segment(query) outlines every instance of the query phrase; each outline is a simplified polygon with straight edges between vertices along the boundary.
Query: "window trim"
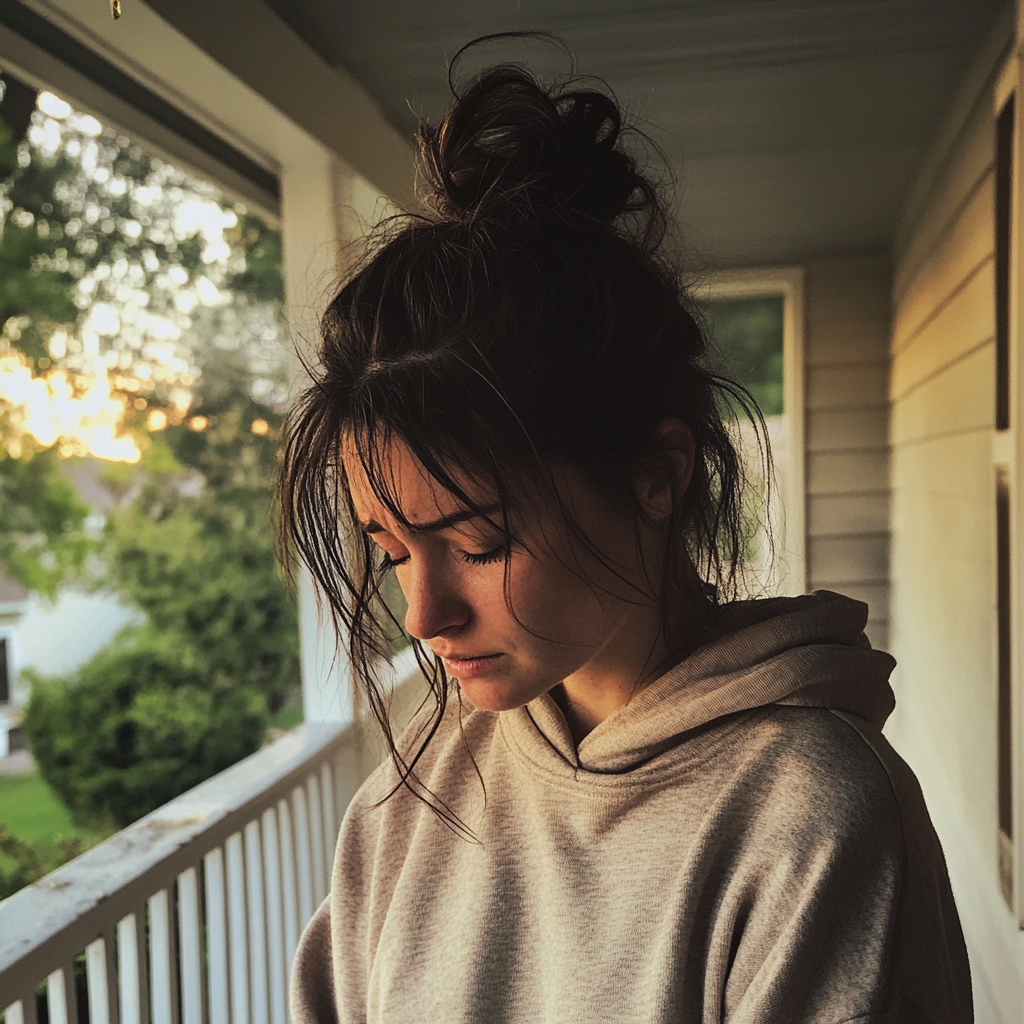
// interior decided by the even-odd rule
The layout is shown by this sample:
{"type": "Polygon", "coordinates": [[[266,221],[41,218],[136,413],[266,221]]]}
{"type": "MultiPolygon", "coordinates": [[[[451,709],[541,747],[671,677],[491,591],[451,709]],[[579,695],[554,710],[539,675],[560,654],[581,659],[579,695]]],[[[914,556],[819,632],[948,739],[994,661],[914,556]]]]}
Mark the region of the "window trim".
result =
{"type": "Polygon", "coordinates": [[[805,374],[805,275],[802,266],[729,269],[710,274],[696,290],[698,301],[711,303],[716,300],[781,296],[784,301],[783,332],[783,399],[790,435],[788,464],[784,475],[785,489],[782,495],[785,517],[784,535],[780,544],[788,564],[788,572],[779,582],[779,594],[797,595],[805,592],[807,583],[806,481],[805,374]]]}

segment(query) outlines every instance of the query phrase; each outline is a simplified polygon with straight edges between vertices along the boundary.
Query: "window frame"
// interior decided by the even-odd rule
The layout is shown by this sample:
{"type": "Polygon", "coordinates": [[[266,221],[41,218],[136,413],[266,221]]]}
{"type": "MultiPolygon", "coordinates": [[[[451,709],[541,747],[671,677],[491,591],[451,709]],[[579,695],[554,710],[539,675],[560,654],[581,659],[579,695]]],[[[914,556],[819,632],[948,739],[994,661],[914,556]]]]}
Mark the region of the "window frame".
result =
{"type": "Polygon", "coordinates": [[[807,517],[805,395],[805,275],[802,266],[728,269],[709,274],[696,290],[696,298],[703,304],[712,304],[716,301],[755,298],[782,297],[783,304],[783,415],[788,418],[789,441],[786,465],[780,476],[784,484],[781,495],[785,515],[783,537],[778,539],[778,557],[785,557],[788,571],[779,579],[778,594],[795,596],[805,592],[807,583],[807,517]]]}

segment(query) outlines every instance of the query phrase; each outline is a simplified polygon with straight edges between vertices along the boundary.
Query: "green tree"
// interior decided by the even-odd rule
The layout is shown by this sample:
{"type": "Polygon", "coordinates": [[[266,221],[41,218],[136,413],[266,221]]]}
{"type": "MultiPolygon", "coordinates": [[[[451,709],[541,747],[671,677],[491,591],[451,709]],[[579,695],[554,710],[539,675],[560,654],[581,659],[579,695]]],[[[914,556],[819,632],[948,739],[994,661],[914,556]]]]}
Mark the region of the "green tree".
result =
{"type": "Polygon", "coordinates": [[[83,529],[89,510],[65,475],[55,450],[30,451],[18,459],[9,457],[0,447],[0,561],[11,576],[27,588],[52,597],[62,582],[80,570],[94,545],[83,529]]]}
{"type": "Polygon", "coordinates": [[[42,451],[0,415],[0,479],[0,555],[28,586],[51,592],[88,562],[97,586],[117,591],[147,617],[66,680],[34,679],[24,727],[43,776],[82,822],[125,824],[256,749],[262,741],[269,711],[280,707],[298,686],[297,610],[275,562],[269,508],[283,395],[280,236],[258,218],[190,175],[148,155],[132,141],[81,114],[34,112],[35,96],[9,80],[0,115],[7,118],[13,96],[19,125],[0,137],[0,349],[15,353],[36,373],[58,366],[70,372],[107,374],[130,404],[129,420],[144,454],[139,466],[111,465],[106,475],[124,499],[109,517],[96,549],[85,542],[85,512],[61,473],[62,444],[42,451]],[[202,226],[211,216],[220,226],[211,233],[202,226]]]}
{"type": "Polygon", "coordinates": [[[282,413],[279,409],[252,397],[250,372],[239,358],[214,350],[204,363],[197,396],[203,429],[195,430],[188,422],[166,430],[143,465],[141,487],[135,499],[109,517],[101,550],[109,577],[125,597],[143,610],[152,626],[190,649],[210,678],[231,679],[264,693],[271,711],[276,711],[295,693],[299,676],[297,609],[276,562],[271,521],[271,492],[282,413]]]}

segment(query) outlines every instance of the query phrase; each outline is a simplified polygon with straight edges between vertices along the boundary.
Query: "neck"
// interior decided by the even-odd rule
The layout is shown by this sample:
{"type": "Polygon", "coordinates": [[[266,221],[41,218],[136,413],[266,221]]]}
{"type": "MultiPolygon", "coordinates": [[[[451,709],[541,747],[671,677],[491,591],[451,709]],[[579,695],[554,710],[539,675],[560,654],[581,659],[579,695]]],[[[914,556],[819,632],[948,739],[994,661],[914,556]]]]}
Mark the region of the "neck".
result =
{"type": "Polygon", "coordinates": [[[587,663],[552,689],[550,693],[564,714],[576,745],[599,724],[622,708],[631,698],[664,673],[671,661],[670,649],[661,626],[661,616],[655,607],[636,607],[616,628],[608,639],[587,663]]]}

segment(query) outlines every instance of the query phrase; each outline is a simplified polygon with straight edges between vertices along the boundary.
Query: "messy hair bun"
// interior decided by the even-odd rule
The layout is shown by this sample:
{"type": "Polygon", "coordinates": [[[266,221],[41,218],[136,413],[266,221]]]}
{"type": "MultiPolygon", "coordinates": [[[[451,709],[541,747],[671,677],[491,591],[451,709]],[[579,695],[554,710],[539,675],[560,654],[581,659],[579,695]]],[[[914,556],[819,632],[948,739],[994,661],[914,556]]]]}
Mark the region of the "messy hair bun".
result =
{"type": "Polygon", "coordinates": [[[545,88],[532,73],[520,65],[503,64],[483,72],[463,93],[455,93],[454,102],[439,125],[422,124],[419,131],[420,165],[428,191],[427,202],[441,219],[453,221],[481,220],[507,224],[554,221],[580,225],[613,223],[624,214],[639,215],[650,242],[661,238],[665,219],[655,186],[638,170],[636,158],[623,147],[623,117],[613,97],[588,87],[545,88]]]}

